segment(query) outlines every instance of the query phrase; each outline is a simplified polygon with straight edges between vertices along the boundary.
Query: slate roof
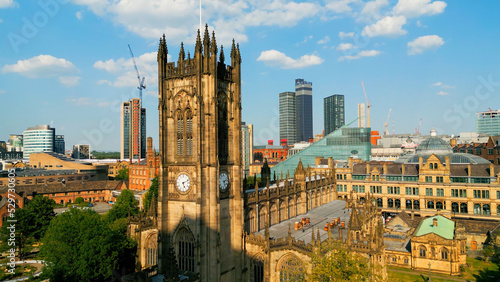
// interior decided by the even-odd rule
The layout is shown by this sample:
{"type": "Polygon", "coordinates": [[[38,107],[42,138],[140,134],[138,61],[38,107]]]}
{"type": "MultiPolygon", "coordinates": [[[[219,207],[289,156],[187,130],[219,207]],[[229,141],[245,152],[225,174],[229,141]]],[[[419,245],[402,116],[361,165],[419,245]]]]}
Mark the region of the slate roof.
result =
{"type": "MultiPolygon", "coordinates": [[[[17,194],[21,195],[20,192],[25,196],[31,196],[34,192],[40,194],[56,193],[67,192],[90,191],[101,190],[115,190],[120,184],[121,186],[121,181],[111,181],[106,180],[102,181],[95,181],[73,182],[69,182],[64,185],[61,183],[48,184],[28,185],[16,185],[15,189],[17,194]]],[[[0,188],[0,193],[6,193],[8,189],[7,185],[0,188]]]]}

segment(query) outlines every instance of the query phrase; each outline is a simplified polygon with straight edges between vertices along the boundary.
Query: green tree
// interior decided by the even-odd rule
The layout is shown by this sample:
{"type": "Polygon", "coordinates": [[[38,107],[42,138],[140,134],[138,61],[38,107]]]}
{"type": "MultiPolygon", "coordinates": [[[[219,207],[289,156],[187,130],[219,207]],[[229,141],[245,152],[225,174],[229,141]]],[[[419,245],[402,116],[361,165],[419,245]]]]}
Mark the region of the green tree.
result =
{"type": "Polygon", "coordinates": [[[117,221],[110,224],[106,223],[99,214],[91,210],[72,209],[67,212],[59,215],[52,221],[43,239],[40,249],[40,255],[47,263],[43,274],[53,281],[110,281],[116,272],[121,274],[124,269],[127,274],[134,270],[136,242],[126,237],[126,221],[117,221]]]}
{"type": "Polygon", "coordinates": [[[75,200],[74,204],[80,204],[84,202],[84,199],[81,197],[77,197],[75,200]]]}
{"type": "Polygon", "coordinates": [[[129,178],[129,170],[128,168],[124,168],[119,170],[117,176],[116,175],[115,180],[128,180],[129,178]]]}
{"type": "Polygon", "coordinates": [[[138,214],[139,210],[138,206],[138,202],[135,198],[134,193],[130,190],[124,189],[119,196],[116,201],[111,210],[110,209],[106,215],[107,222],[113,222],[118,219],[125,218],[129,215],[133,215],[138,214]]]}
{"type": "Polygon", "coordinates": [[[152,181],[149,189],[144,198],[143,203],[144,208],[146,211],[149,210],[150,205],[153,198],[154,198],[156,202],[158,199],[158,176],[156,176],[152,181]]]}
{"type": "Polygon", "coordinates": [[[366,257],[359,255],[353,253],[343,247],[340,241],[328,240],[316,247],[311,258],[312,271],[308,278],[309,281],[367,281],[374,278],[372,267],[369,263],[366,257]]]}

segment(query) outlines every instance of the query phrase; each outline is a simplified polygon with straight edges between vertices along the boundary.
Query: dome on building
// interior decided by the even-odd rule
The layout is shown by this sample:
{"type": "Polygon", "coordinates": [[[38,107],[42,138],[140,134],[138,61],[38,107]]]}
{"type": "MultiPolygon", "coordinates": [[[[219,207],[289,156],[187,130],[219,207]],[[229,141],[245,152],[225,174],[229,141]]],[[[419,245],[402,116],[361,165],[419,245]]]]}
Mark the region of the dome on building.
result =
{"type": "Polygon", "coordinates": [[[440,138],[435,136],[431,136],[430,138],[426,139],[420,143],[416,149],[416,154],[437,154],[435,155],[442,154],[449,154],[453,153],[453,151],[450,145],[445,141],[440,138]]]}
{"type": "Polygon", "coordinates": [[[395,163],[419,163],[419,157],[422,157],[425,163],[426,159],[433,154],[437,156],[444,164],[446,157],[450,157],[450,163],[457,164],[466,164],[470,163],[475,164],[488,164],[489,161],[481,157],[470,154],[462,153],[454,153],[450,145],[445,141],[438,137],[434,128],[431,132],[431,136],[420,143],[416,149],[414,154],[403,155],[396,160],[395,163]]]}

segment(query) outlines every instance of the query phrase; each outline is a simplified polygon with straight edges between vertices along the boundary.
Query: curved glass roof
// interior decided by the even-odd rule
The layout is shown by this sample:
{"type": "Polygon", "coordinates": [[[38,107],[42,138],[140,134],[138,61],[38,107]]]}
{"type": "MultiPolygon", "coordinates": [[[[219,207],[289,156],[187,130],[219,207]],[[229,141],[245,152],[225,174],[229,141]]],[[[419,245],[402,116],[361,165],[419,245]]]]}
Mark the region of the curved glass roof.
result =
{"type": "Polygon", "coordinates": [[[431,137],[429,138],[424,140],[420,143],[416,149],[416,154],[448,154],[453,153],[451,146],[445,141],[440,138],[436,137],[431,137]]]}
{"type": "MultiPolygon", "coordinates": [[[[445,163],[445,157],[448,156],[450,157],[450,164],[466,164],[470,163],[475,164],[489,164],[489,161],[481,157],[470,154],[464,153],[452,153],[450,154],[446,154],[442,155],[436,154],[436,156],[440,159],[442,163],[445,163]]],[[[414,154],[410,155],[404,155],[397,159],[394,163],[419,163],[419,157],[423,157],[424,163],[426,163],[427,158],[429,158],[431,154],[414,154]]]]}

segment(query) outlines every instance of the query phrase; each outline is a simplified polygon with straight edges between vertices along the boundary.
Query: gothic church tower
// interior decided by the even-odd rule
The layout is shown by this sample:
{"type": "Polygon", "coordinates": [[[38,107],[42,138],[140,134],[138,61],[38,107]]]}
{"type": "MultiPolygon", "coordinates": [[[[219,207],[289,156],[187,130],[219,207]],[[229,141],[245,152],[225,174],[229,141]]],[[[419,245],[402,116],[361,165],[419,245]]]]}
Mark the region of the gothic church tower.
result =
{"type": "Polygon", "coordinates": [[[167,62],[168,52],[165,37],[160,40],[158,55],[160,150],[160,165],[158,211],[159,247],[159,273],[165,273],[167,266],[169,244],[174,247],[179,269],[193,276],[198,276],[200,281],[241,281],[243,254],[243,205],[241,143],[241,60],[239,48],[233,41],[230,54],[230,65],[224,65],[225,58],[222,46],[218,49],[214,32],[210,38],[207,25],[202,42],[199,30],[196,42],[193,59],[188,52],[187,59],[182,42],[177,62],[167,62]]]}

